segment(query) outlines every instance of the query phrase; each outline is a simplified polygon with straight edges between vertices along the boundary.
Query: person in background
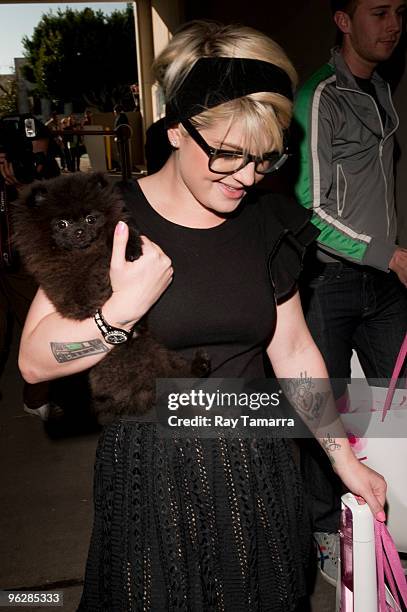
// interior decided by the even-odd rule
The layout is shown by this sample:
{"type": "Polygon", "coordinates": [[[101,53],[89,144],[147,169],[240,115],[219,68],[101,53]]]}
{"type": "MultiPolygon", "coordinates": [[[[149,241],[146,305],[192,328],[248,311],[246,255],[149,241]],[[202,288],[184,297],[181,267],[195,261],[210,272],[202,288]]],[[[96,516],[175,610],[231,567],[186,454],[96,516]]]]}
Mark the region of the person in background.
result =
{"type": "Polygon", "coordinates": [[[90,109],[85,109],[82,120],[81,121],[81,126],[83,127],[88,126],[92,124],[92,111],[91,113],[90,109]]]}
{"type": "MultiPolygon", "coordinates": [[[[92,113],[89,109],[85,109],[83,116],[80,123],[80,128],[82,129],[92,125],[93,117],[92,113]]],[[[84,136],[81,136],[80,155],[80,157],[86,153],[87,153],[84,136]]]]}
{"type": "MultiPolygon", "coordinates": [[[[300,173],[295,192],[302,205],[311,210],[313,222],[320,231],[315,252],[308,257],[302,295],[307,323],[335,384],[338,401],[345,401],[346,382],[351,374],[351,355],[355,349],[366,377],[375,384],[375,379],[390,379],[407,327],[407,250],[397,245],[397,222],[394,198],[393,140],[399,121],[392,100],[390,88],[376,70],[380,63],[390,59],[400,39],[406,7],[404,0],[332,0],[332,11],[341,40],[341,46],[334,48],[331,59],[308,80],[297,94],[295,117],[303,133],[300,149],[300,173]]],[[[303,452],[302,463],[305,479],[311,498],[315,536],[318,545],[321,571],[329,583],[336,584],[339,547],[340,483],[333,479],[332,471],[316,445],[311,443],[303,452]]]]}
{"type": "MultiPolygon", "coordinates": [[[[29,308],[38,288],[32,277],[25,271],[17,254],[13,248],[10,207],[16,199],[21,188],[34,180],[53,177],[59,175],[59,169],[52,154],[52,136],[48,129],[30,114],[10,117],[4,117],[0,122],[0,371],[4,366],[7,358],[11,336],[11,326],[15,321],[22,329],[29,308]],[[24,132],[27,125],[28,135],[24,132]]],[[[44,421],[62,417],[63,410],[51,400],[48,381],[32,384],[25,382],[23,389],[23,408],[26,413],[40,417],[44,421]]]]}
{"type": "MultiPolygon", "coordinates": [[[[114,129],[116,130],[119,126],[124,125],[129,125],[129,121],[127,116],[124,112],[123,106],[120,104],[114,105],[114,129]]],[[[122,168],[122,162],[120,150],[118,143],[117,137],[115,135],[114,141],[116,144],[116,152],[117,160],[114,160],[115,169],[119,172],[122,168]]]]}
{"type": "Polygon", "coordinates": [[[129,125],[129,121],[127,116],[124,111],[123,106],[120,104],[116,104],[118,105],[115,105],[113,110],[114,114],[114,129],[121,125],[129,125]]]}
{"type": "Polygon", "coordinates": [[[51,114],[50,118],[45,122],[45,126],[52,131],[56,131],[60,129],[59,122],[58,113],[54,110],[51,114]]]}
{"type": "MultiPolygon", "coordinates": [[[[65,151],[65,147],[63,139],[60,135],[54,135],[54,140],[55,144],[58,149],[57,157],[60,157],[60,162],[61,170],[64,171],[66,170],[67,166],[65,151]]],[[[58,114],[55,110],[51,115],[51,116],[45,124],[46,127],[52,132],[61,131],[62,127],[58,114]]]]}
{"type": "Polygon", "coordinates": [[[70,144],[73,138],[72,134],[65,133],[71,130],[68,119],[68,117],[62,117],[60,123],[61,129],[64,133],[62,136],[63,150],[66,166],[68,172],[74,172],[75,168],[70,149],[70,144]]]}
{"type": "MultiPolygon", "coordinates": [[[[81,157],[84,152],[84,148],[82,134],[73,134],[68,136],[67,146],[68,146],[70,154],[71,168],[71,172],[80,171],[80,161],[81,157]]],[[[81,127],[76,118],[74,114],[70,114],[67,119],[67,129],[75,132],[81,129],[81,127]]]]}

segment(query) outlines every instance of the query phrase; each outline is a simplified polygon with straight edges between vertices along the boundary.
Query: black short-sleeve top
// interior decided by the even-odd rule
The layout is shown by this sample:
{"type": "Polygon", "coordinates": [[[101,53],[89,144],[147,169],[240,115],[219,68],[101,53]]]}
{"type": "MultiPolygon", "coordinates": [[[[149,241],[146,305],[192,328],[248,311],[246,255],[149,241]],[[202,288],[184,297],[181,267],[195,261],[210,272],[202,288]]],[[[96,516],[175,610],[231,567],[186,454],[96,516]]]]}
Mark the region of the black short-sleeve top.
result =
{"type": "Polygon", "coordinates": [[[309,220],[309,213],[294,201],[279,195],[247,195],[237,210],[218,226],[207,229],[188,228],[169,221],[156,212],[146,199],[139,185],[135,182],[121,187],[127,208],[143,234],[159,245],[172,261],[174,275],[172,283],[148,313],[150,331],[166,346],[190,358],[198,348],[206,350],[211,358],[212,376],[227,377],[260,378],[264,376],[264,352],[272,337],[276,321],[276,301],[283,299],[292,292],[301,270],[302,257],[306,246],[311,243],[318,233],[309,220]]]}

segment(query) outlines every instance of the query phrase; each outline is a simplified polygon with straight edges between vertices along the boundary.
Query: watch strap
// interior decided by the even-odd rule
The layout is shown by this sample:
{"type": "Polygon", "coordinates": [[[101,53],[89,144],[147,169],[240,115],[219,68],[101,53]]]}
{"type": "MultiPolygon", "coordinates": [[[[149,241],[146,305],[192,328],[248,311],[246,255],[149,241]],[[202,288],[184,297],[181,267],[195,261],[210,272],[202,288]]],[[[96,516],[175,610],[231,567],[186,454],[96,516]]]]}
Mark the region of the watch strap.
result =
{"type": "Polygon", "coordinates": [[[105,319],[102,314],[101,309],[97,309],[97,310],[94,316],[94,320],[97,326],[101,332],[106,342],[110,344],[118,344],[123,343],[127,341],[132,337],[133,333],[133,328],[130,331],[110,325],[105,319]],[[111,339],[115,337],[118,338],[114,341],[111,339]]]}

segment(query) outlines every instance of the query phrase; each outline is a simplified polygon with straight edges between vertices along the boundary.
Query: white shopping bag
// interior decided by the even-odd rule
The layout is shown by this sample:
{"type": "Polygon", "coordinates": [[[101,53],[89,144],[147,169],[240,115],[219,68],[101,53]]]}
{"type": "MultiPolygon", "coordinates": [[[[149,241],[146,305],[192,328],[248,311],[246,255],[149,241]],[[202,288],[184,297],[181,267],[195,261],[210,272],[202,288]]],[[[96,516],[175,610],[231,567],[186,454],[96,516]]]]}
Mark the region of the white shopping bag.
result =
{"type": "Polygon", "coordinates": [[[407,552],[407,389],[396,388],[397,381],[407,356],[407,334],[406,334],[395,364],[394,370],[388,389],[380,387],[370,387],[365,380],[355,379],[348,387],[349,401],[345,412],[341,412],[342,421],[354,451],[360,461],[364,461],[372,468],[384,476],[388,485],[387,494],[387,524],[397,548],[401,552],[407,552]]]}
{"type": "Polygon", "coordinates": [[[387,484],[387,524],[399,552],[407,552],[407,389],[395,389],[390,411],[386,413],[383,421],[383,413],[387,392],[387,388],[369,387],[366,381],[357,380],[348,385],[349,397],[349,412],[341,413],[341,418],[356,456],[385,477],[387,484]]]}

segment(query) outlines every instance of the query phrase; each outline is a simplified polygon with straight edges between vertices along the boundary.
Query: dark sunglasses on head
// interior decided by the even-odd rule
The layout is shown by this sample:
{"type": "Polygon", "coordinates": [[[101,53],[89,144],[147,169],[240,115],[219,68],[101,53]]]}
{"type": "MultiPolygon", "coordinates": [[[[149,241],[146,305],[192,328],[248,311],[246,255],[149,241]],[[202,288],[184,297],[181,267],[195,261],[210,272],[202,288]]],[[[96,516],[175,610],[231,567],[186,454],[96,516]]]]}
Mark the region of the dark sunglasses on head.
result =
{"type": "Polygon", "coordinates": [[[273,151],[266,153],[262,156],[256,156],[237,151],[218,149],[211,147],[204,139],[198,130],[192,124],[188,119],[180,122],[196,143],[208,156],[208,167],[211,172],[219,174],[234,174],[251,162],[255,162],[255,172],[259,174],[268,174],[277,171],[287,160],[289,155],[287,147],[285,146],[283,153],[273,151]]]}

